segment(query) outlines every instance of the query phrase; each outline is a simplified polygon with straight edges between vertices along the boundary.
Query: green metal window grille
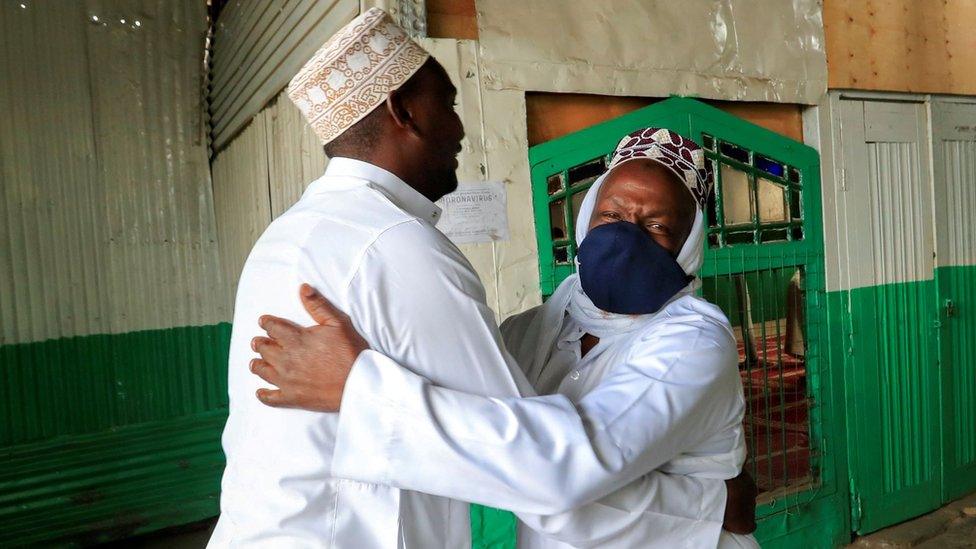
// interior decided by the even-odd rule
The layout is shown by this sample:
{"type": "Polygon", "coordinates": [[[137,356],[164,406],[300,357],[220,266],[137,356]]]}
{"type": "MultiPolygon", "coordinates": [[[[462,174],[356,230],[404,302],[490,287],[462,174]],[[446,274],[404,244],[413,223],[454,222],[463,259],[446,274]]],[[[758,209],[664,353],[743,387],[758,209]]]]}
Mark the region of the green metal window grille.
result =
{"type": "MultiPolygon", "coordinates": [[[[751,471],[763,493],[808,487],[813,481],[807,411],[811,402],[806,394],[805,341],[803,314],[804,271],[802,266],[772,268],[703,278],[702,294],[729,314],[739,346],[741,372],[748,410],[745,423],[751,471]]],[[[708,238],[710,248],[803,240],[801,172],[789,164],[764,156],[744,146],[703,133],[701,141],[717,181],[707,206],[708,238]]],[[[565,168],[546,177],[546,199],[554,269],[575,271],[575,221],[587,190],[606,169],[612,154],[605,154],[565,168]]]]}
{"type": "Polygon", "coordinates": [[[714,189],[707,207],[708,241],[711,248],[737,244],[757,244],[765,242],[803,240],[803,230],[801,172],[793,166],[761,154],[735,143],[718,139],[704,132],[700,138],[707,158],[712,165],[715,181],[714,189]]]}
{"type": "Polygon", "coordinates": [[[549,220],[554,266],[573,268],[573,261],[576,255],[575,224],[583,198],[596,179],[605,172],[611,155],[605,154],[576,166],[569,167],[549,176],[546,181],[549,220]]]}
{"type": "Polygon", "coordinates": [[[847,501],[837,471],[838,451],[824,451],[842,441],[843,425],[834,419],[833,402],[840,400],[840,388],[827,369],[822,232],[819,189],[819,157],[813,149],[689,98],[671,98],[618,118],[530,149],[534,207],[539,255],[540,289],[545,298],[575,269],[574,221],[585,192],[605,168],[615,145],[624,134],[646,126],[667,127],[702,144],[716,175],[715,191],[707,207],[708,239],[701,276],[703,297],[722,308],[732,324],[739,347],[739,366],[747,407],[744,425],[749,452],[746,465],[761,487],[759,537],[764,543],[776,539],[807,540],[809,545],[821,545],[838,531],[846,535],[847,501]]]}

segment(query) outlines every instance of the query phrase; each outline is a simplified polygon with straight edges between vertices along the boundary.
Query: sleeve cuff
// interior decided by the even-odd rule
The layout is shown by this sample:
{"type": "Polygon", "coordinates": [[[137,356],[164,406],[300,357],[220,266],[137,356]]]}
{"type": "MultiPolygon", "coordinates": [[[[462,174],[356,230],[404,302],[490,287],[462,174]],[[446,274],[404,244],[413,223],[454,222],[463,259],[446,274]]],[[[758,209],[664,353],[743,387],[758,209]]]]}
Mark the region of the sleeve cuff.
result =
{"type": "Polygon", "coordinates": [[[332,476],[365,482],[384,484],[388,483],[394,455],[393,448],[398,415],[395,404],[383,396],[383,389],[392,373],[402,368],[384,355],[371,349],[361,352],[354,363],[343,391],[338,420],[332,467],[332,476]]]}

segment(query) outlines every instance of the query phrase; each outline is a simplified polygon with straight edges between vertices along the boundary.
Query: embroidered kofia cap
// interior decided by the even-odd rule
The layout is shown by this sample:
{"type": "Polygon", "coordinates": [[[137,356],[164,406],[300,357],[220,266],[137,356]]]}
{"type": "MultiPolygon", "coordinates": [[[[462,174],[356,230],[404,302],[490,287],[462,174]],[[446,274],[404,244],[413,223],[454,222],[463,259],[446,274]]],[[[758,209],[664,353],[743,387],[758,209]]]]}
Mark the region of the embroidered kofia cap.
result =
{"type": "Polygon", "coordinates": [[[324,146],[359,121],[387,99],[389,94],[404,84],[429,58],[429,53],[410,38],[387,13],[377,8],[371,8],[349,23],[328,40],[299,71],[289,84],[286,92],[308,121],[324,146]]]}
{"type": "Polygon", "coordinates": [[[705,211],[707,202],[713,183],[712,169],[706,159],[703,149],[695,142],[668,129],[649,127],[632,132],[619,141],[609,166],[610,170],[626,161],[637,159],[649,159],[658,162],[679,177],[685,184],[702,210],[705,211]]]}

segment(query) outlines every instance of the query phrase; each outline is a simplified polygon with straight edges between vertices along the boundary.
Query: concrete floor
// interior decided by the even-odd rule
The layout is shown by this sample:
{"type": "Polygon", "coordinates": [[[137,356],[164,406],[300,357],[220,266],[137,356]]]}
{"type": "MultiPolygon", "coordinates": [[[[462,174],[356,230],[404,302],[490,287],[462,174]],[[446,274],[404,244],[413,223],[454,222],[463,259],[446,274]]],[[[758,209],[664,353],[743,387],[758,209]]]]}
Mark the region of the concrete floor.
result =
{"type": "Polygon", "coordinates": [[[216,523],[216,519],[209,520],[130,538],[102,545],[100,549],[201,549],[205,548],[216,523]]]}
{"type": "MultiPolygon", "coordinates": [[[[976,549],[976,492],[931,513],[857,539],[847,549],[976,549]]],[[[215,523],[215,519],[126,540],[103,546],[107,548],[172,549],[201,549],[205,547],[215,523]]]]}
{"type": "Polygon", "coordinates": [[[849,548],[876,549],[915,548],[920,549],[953,549],[976,548],[976,494],[972,494],[927,515],[887,528],[856,540],[849,548]]]}

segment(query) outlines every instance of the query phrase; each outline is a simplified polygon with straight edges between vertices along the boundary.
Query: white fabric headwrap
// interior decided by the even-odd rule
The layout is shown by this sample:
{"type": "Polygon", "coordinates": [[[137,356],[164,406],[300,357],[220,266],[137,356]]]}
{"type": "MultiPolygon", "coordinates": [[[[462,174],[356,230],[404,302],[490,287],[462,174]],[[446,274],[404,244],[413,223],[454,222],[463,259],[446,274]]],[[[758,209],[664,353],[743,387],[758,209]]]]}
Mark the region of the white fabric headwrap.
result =
{"type": "MultiPolygon", "coordinates": [[[[696,206],[696,217],[691,231],[677,257],[677,261],[687,275],[696,276],[702,265],[704,256],[704,245],[705,231],[703,215],[701,209],[696,206]]],[[[576,222],[575,235],[577,246],[581,244],[588,232],[593,213],[595,209],[600,189],[610,170],[598,178],[587,192],[581,205],[576,222]]],[[[627,162],[626,160],[615,165],[615,167],[627,162]]]]}
{"type": "MultiPolygon", "coordinates": [[[[627,315],[606,312],[596,307],[583,291],[577,274],[573,274],[563,281],[544,306],[548,310],[538,317],[552,324],[541,326],[540,332],[543,336],[539,346],[541,356],[536,359],[546,360],[561,327],[563,312],[568,312],[583,328],[586,332],[601,338],[629,332],[646,324],[655,314],[627,315]]],[[[677,261],[685,273],[697,277],[677,295],[694,292],[701,284],[696,275],[703,262],[705,229],[703,215],[700,208],[696,208],[696,217],[691,231],[677,257],[677,261]]],[[[608,171],[598,178],[586,193],[576,221],[575,237],[578,246],[587,235],[602,184],[610,172],[608,171]]]]}

